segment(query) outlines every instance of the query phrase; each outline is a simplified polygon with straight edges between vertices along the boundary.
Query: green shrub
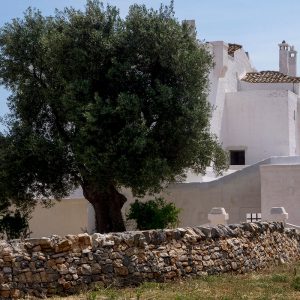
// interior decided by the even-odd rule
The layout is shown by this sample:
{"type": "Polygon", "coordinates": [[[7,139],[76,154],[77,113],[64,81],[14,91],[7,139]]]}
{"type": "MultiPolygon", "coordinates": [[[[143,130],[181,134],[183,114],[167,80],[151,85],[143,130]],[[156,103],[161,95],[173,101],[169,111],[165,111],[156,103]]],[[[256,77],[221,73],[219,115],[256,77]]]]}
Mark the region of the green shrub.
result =
{"type": "Polygon", "coordinates": [[[169,227],[176,227],[179,221],[178,218],[180,211],[173,203],[168,203],[161,197],[156,197],[155,199],[144,202],[137,200],[131,204],[129,212],[127,216],[127,220],[135,220],[137,224],[137,228],[141,230],[156,229],[163,229],[169,227]]]}
{"type": "Polygon", "coordinates": [[[12,239],[25,238],[29,235],[29,227],[28,220],[29,218],[27,214],[23,214],[18,210],[14,211],[16,212],[9,211],[3,214],[0,214],[0,238],[8,239],[8,240],[12,239]]]}

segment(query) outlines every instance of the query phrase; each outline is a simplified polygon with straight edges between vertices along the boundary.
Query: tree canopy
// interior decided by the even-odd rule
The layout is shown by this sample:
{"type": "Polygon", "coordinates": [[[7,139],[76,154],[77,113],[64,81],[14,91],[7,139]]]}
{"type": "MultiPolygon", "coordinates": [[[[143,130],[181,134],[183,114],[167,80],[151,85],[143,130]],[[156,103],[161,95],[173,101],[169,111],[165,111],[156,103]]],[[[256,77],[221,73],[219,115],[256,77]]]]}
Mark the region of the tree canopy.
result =
{"type": "Polygon", "coordinates": [[[179,23],[174,16],[173,5],[162,7],[158,10],[148,9],[142,5],[132,5],[126,18],[122,20],[116,7],[110,6],[105,7],[96,0],[89,0],[84,11],[67,8],[63,11],[56,11],[55,16],[45,17],[38,10],[28,9],[22,19],[14,19],[0,29],[0,83],[11,91],[8,101],[11,112],[7,119],[8,133],[0,137],[0,168],[1,201],[24,205],[35,205],[37,199],[63,198],[75,188],[81,185],[85,197],[95,207],[97,230],[101,232],[125,230],[120,210],[127,199],[117,191],[120,186],[131,188],[136,195],[159,191],[165,183],[175,180],[177,175],[183,175],[188,167],[199,173],[204,173],[207,166],[213,164],[216,171],[222,170],[227,165],[226,156],[216,138],[211,134],[209,124],[212,109],[207,100],[208,88],[208,75],[213,63],[212,57],[204,46],[198,43],[187,25],[179,23]]]}

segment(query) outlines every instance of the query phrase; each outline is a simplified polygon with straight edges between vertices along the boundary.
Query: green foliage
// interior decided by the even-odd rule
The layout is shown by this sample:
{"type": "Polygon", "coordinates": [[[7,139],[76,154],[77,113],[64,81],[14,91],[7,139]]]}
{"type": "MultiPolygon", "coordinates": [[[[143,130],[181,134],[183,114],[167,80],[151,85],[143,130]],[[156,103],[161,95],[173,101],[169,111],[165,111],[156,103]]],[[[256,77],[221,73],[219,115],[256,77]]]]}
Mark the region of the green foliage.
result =
{"type": "Polygon", "coordinates": [[[87,300],[96,300],[97,298],[97,292],[96,291],[92,291],[88,293],[86,297],[87,300]]]}
{"type": "Polygon", "coordinates": [[[163,229],[169,227],[176,227],[179,221],[178,218],[180,211],[181,210],[175,207],[174,203],[168,203],[161,197],[155,198],[155,199],[143,202],[137,200],[130,205],[130,209],[126,219],[130,219],[135,220],[137,224],[137,228],[141,230],[156,229],[163,229]]]}
{"type": "Polygon", "coordinates": [[[286,274],[273,274],[271,279],[272,279],[273,282],[287,282],[288,280],[288,278],[286,274]]]}
{"type": "MultiPolygon", "coordinates": [[[[75,187],[81,185],[87,198],[94,204],[103,200],[98,197],[112,187],[128,186],[137,195],[159,191],[166,182],[174,181],[177,175],[183,175],[188,167],[198,172],[203,173],[212,162],[217,173],[227,166],[227,158],[216,138],[210,132],[209,123],[211,108],[207,100],[208,88],[208,75],[213,63],[212,57],[203,45],[199,45],[186,26],[181,24],[174,18],[173,5],[162,7],[158,10],[148,9],[143,5],[132,5],[125,20],[121,18],[117,9],[111,6],[105,7],[96,0],[89,0],[84,11],[67,8],[50,17],[43,16],[40,11],[29,9],[25,12],[23,19],[15,19],[3,26],[0,31],[0,83],[12,92],[8,100],[11,113],[7,118],[8,133],[1,137],[0,152],[0,177],[2,200],[24,205],[34,206],[37,198],[47,199],[64,197],[75,187]],[[94,199],[89,199],[90,195],[99,195],[94,199]]],[[[105,215],[114,215],[107,211],[105,215]]]]}
{"type": "Polygon", "coordinates": [[[299,291],[300,291],[300,276],[295,276],[292,281],[291,286],[292,286],[294,290],[299,291]]]}
{"type": "Polygon", "coordinates": [[[0,230],[1,238],[4,238],[9,240],[12,239],[26,238],[28,236],[29,232],[28,216],[17,210],[18,211],[7,213],[1,216],[0,223],[0,230]]]}

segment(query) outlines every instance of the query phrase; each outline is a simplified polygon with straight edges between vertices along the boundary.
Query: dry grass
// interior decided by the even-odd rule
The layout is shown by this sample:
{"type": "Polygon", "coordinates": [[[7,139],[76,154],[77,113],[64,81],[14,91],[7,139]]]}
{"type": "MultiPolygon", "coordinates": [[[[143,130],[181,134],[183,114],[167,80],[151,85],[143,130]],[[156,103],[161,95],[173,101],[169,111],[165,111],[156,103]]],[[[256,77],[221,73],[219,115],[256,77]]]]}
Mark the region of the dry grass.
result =
{"type": "Polygon", "coordinates": [[[241,275],[226,274],[202,277],[167,283],[145,283],[136,288],[115,289],[111,288],[103,288],[80,295],[61,298],[52,298],[52,300],[158,300],[203,300],[218,299],[227,300],[254,299],[265,300],[270,299],[275,300],[280,299],[285,300],[300,299],[300,263],[292,266],[284,265],[257,272],[241,275]]]}

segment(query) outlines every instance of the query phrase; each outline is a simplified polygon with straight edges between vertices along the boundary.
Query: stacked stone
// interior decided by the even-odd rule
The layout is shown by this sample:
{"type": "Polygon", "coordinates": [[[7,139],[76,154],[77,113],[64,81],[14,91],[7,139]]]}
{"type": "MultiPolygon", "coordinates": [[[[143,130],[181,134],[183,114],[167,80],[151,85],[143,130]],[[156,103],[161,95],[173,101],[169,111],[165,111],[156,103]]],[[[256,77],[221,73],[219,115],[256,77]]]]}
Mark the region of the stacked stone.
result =
{"type": "Polygon", "coordinates": [[[211,227],[200,227],[118,233],[108,234],[94,234],[90,236],[88,234],[70,235],[63,238],[56,236],[38,239],[28,239],[24,241],[0,241],[0,299],[14,299],[30,295],[41,297],[56,295],[71,294],[96,285],[112,285],[121,286],[136,285],[144,281],[164,281],[184,277],[231,272],[242,273],[264,267],[269,264],[276,262],[290,262],[299,258],[299,249],[300,235],[294,230],[285,230],[282,223],[243,223],[245,224],[211,227]]]}

